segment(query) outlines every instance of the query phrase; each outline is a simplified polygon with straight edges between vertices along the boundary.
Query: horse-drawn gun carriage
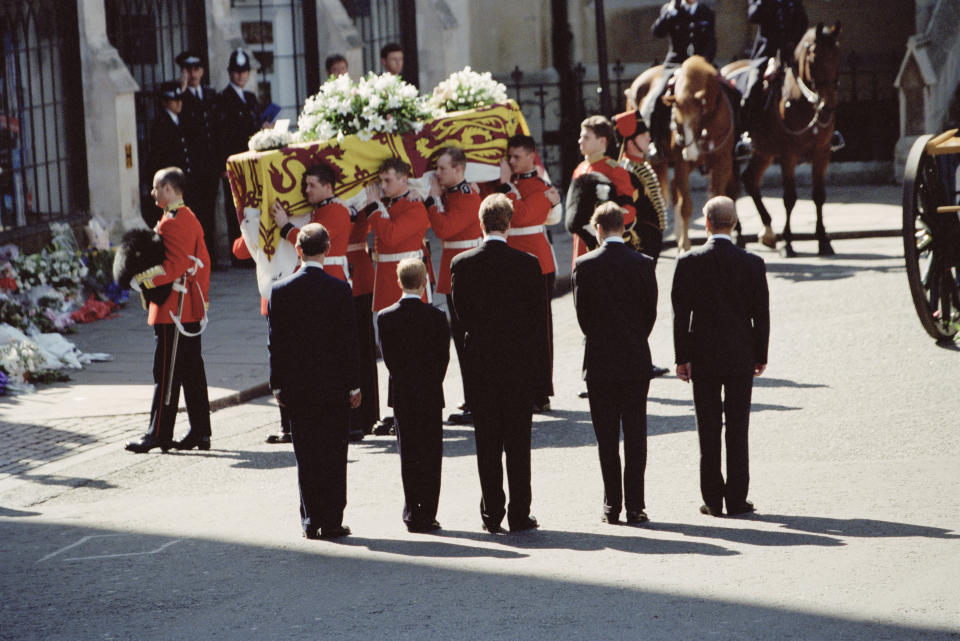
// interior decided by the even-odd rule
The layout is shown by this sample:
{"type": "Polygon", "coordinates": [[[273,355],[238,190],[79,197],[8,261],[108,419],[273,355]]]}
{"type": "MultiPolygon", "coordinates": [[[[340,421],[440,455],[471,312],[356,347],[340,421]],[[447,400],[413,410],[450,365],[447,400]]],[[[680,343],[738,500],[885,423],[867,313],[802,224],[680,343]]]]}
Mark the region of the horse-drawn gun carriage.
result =
{"type": "Polygon", "coordinates": [[[922,135],[912,146],[906,163],[903,192],[903,235],[906,270],[914,305],[923,326],[930,336],[940,341],[950,341],[960,328],[960,172],[960,139],[957,128],[938,135],[922,135]]]}

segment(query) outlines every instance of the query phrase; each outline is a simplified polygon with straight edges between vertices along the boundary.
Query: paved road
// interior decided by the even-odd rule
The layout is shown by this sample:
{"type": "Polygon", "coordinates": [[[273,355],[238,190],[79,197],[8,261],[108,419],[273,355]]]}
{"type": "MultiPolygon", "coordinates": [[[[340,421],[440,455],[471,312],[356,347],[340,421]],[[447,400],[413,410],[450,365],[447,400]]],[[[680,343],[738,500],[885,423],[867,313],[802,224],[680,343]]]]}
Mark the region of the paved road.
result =
{"type": "MultiPolygon", "coordinates": [[[[672,376],[653,381],[649,406],[648,527],[609,526],[599,523],[602,491],[587,403],[577,398],[581,344],[569,294],[554,301],[557,341],[556,397],[551,414],[537,416],[533,438],[534,510],[544,529],[521,535],[490,536],[479,530],[479,490],[470,428],[447,428],[440,519],[445,528],[436,536],[408,534],[400,521],[401,494],[395,442],[389,437],[370,438],[350,449],[348,522],[356,534],[340,544],[299,539],[294,461],[290,448],[264,445],[262,438],[276,424],[277,408],[265,398],[213,414],[214,450],[208,453],[131,456],[116,441],[0,478],[1,575],[0,639],[262,639],[267,638],[392,639],[594,638],[615,639],[959,639],[960,503],[956,491],[960,444],[956,421],[960,353],[931,343],[914,317],[896,238],[838,242],[836,259],[814,257],[814,242],[797,244],[802,257],[788,261],[765,251],[771,288],[773,328],[769,370],[756,384],[751,435],[752,492],[760,513],[743,519],[715,519],[698,515],[697,444],[689,388],[672,376]]],[[[651,339],[656,362],[671,362],[669,287],[674,262],[669,254],[659,263],[660,318],[651,339]]],[[[454,362],[446,384],[449,399],[460,399],[458,370],[454,362]]]]}

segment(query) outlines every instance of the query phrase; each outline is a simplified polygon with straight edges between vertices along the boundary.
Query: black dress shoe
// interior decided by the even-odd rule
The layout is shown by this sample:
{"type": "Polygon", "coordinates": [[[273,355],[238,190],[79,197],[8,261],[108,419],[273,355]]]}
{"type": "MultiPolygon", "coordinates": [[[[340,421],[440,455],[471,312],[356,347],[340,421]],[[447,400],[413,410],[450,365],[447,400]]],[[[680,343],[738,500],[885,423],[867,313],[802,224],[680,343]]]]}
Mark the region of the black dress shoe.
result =
{"type": "Polygon", "coordinates": [[[500,524],[495,524],[483,522],[482,529],[487,532],[493,534],[497,534],[505,532],[500,524]]]}
{"type": "Polygon", "coordinates": [[[188,433],[189,434],[179,441],[173,441],[173,447],[178,450],[191,450],[195,448],[202,451],[208,451],[211,447],[210,437],[201,437],[188,433]]]}
{"type": "Polygon", "coordinates": [[[290,432],[280,432],[276,434],[272,434],[267,437],[265,442],[269,444],[277,444],[292,443],[292,438],[290,432]]]}
{"type": "Polygon", "coordinates": [[[311,529],[303,531],[303,537],[310,540],[316,540],[320,539],[319,532],[317,528],[311,528],[311,529]]]}
{"type": "Polygon", "coordinates": [[[619,524],[620,522],[619,514],[609,513],[604,513],[601,518],[602,522],[614,525],[619,524]]]}
{"type": "Polygon", "coordinates": [[[668,368],[664,368],[653,365],[652,367],[651,374],[652,378],[660,377],[665,375],[670,371],[668,368]]]}
{"type": "Polygon", "coordinates": [[[728,515],[732,516],[751,513],[755,513],[756,509],[752,502],[746,501],[741,505],[737,506],[733,508],[728,507],[727,512],[728,515]]]}
{"type": "Polygon", "coordinates": [[[578,398],[584,399],[588,399],[589,395],[588,391],[582,391],[578,393],[578,398]]]}
{"type": "Polygon", "coordinates": [[[516,524],[510,524],[510,532],[518,532],[536,529],[539,527],[539,523],[535,517],[529,516],[523,520],[516,524]]]}
{"type": "Polygon", "coordinates": [[[137,453],[148,453],[151,449],[159,447],[164,454],[174,445],[171,443],[162,444],[152,437],[144,437],[138,441],[130,441],[125,444],[125,450],[137,453]]]}
{"type": "Polygon", "coordinates": [[[415,533],[429,533],[441,529],[441,526],[438,521],[434,520],[430,522],[420,523],[411,523],[407,524],[408,532],[415,533]]]}
{"type": "Polygon", "coordinates": [[[358,430],[350,430],[348,437],[350,442],[358,442],[363,440],[364,434],[362,430],[356,429],[358,430]]]}
{"type": "Polygon", "coordinates": [[[460,413],[454,413],[450,414],[447,420],[447,424],[458,425],[473,425],[473,420],[472,413],[465,411],[460,413]]]}
{"type": "Polygon", "coordinates": [[[328,540],[347,536],[351,534],[350,527],[341,525],[333,528],[321,528],[319,532],[319,538],[321,539],[328,540]]]}
{"type": "Polygon", "coordinates": [[[626,520],[628,524],[635,524],[639,523],[648,522],[649,518],[643,509],[636,511],[627,511],[626,516],[626,520]]]}
{"type": "Polygon", "coordinates": [[[392,417],[386,417],[377,423],[373,430],[373,435],[388,435],[395,434],[394,427],[395,419],[392,417]]]}
{"type": "Polygon", "coordinates": [[[715,516],[713,517],[718,517],[722,516],[722,510],[716,510],[705,504],[700,506],[700,513],[706,515],[715,516]]]}
{"type": "Polygon", "coordinates": [[[549,398],[545,398],[540,401],[533,404],[532,409],[533,413],[545,413],[551,411],[551,406],[549,398]]]}

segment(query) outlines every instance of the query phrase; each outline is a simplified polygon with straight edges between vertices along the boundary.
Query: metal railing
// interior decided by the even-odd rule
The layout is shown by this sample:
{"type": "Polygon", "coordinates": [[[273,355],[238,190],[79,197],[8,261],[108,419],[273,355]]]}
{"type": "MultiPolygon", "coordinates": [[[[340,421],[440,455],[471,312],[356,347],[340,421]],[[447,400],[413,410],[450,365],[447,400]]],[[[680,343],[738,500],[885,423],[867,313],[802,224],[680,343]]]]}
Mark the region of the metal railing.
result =
{"type": "Polygon", "coordinates": [[[49,221],[71,219],[88,206],[81,78],[79,64],[79,42],[76,3],[51,0],[4,0],[0,5],[0,243],[43,230],[49,221]]]}

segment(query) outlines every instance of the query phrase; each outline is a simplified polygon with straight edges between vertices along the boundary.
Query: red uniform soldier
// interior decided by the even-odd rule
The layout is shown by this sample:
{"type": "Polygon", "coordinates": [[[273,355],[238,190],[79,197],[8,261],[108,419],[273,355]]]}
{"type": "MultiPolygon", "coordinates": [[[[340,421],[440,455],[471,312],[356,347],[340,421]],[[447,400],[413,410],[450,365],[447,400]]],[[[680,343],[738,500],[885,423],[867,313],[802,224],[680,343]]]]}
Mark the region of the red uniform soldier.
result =
{"type": "MultiPolygon", "coordinates": [[[[634,205],[637,195],[628,171],[606,154],[607,147],[615,140],[614,127],[608,119],[599,115],[587,117],[581,124],[579,146],[584,159],[575,169],[573,175],[574,180],[589,172],[597,172],[607,177],[613,183],[616,193],[610,195],[609,199],[621,206],[627,212],[624,217],[625,225],[629,227],[635,219],[636,210],[634,205]]],[[[588,251],[581,238],[574,236],[574,246],[573,261],[588,251]]]]}
{"type": "Polygon", "coordinates": [[[379,420],[379,390],[376,361],[377,357],[372,311],[375,274],[375,268],[370,256],[367,243],[367,238],[370,232],[370,225],[366,213],[362,211],[355,214],[349,237],[347,255],[351,273],[354,302],[359,334],[358,344],[360,356],[361,406],[351,410],[350,419],[351,434],[355,434],[358,429],[365,435],[373,433],[373,427],[379,420]]]}
{"type": "MultiPolygon", "coordinates": [[[[451,288],[450,263],[456,255],[482,244],[483,236],[478,214],[482,198],[479,193],[464,180],[466,157],[461,149],[447,146],[438,153],[436,174],[431,183],[431,195],[426,202],[430,222],[436,236],[441,240],[443,247],[436,292],[445,295],[450,319],[450,328],[458,358],[463,359],[464,331],[458,319],[450,292],[451,288]]],[[[449,422],[457,424],[472,424],[472,416],[464,387],[464,402],[461,413],[450,415],[449,422]]]]}
{"type": "MultiPolygon", "coordinates": [[[[423,258],[423,240],[430,223],[424,203],[410,198],[407,184],[410,166],[398,158],[389,158],[382,164],[379,171],[380,185],[368,185],[367,190],[368,203],[364,209],[374,235],[374,247],[376,264],[373,303],[373,311],[378,311],[391,305],[401,298],[402,292],[397,280],[396,269],[400,260],[410,257],[423,258]]],[[[424,300],[429,300],[429,289],[424,300]]]]}
{"type": "Polygon", "coordinates": [[[534,411],[546,411],[550,410],[549,397],[553,394],[552,383],[553,328],[551,302],[556,274],[556,260],[546,232],[545,223],[552,209],[560,200],[559,192],[541,177],[536,166],[536,143],[530,135],[515,135],[507,141],[507,160],[501,163],[501,184],[499,191],[505,193],[512,203],[514,211],[507,240],[509,246],[533,255],[538,259],[544,280],[548,334],[551,363],[551,376],[546,389],[542,390],[534,411]]]}
{"type": "Polygon", "coordinates": [[[154,393],[148,430],[140,440],[126,443],[126,450],[143,454],[158,446],[164,451],[172,448],[209,450],[211,433],[207,384],[202,360],[200,334],[209,298],[210,260],[205,245],[202,227],[192,211],[183,204],[183,191],[186,179],[182,171],[174,166],[156,171],[152,192],[157,206],[163,210],[163,216],[155,227],[163,242],[166,256],[162,265],[136,275],[137,284],[144,290],[174,282],[174,288],[163,304],[149,303],[148,324],[154,327],[156,341],[153,367],[154,393]],[[180,387],[184,388],[190,431],[181,441],[173,442],[180,387]],[[169,400],[165,390],[169,384],[169,400]]]}
{"type": "MultiPolygon", "coordinates": [[[[330,166],[319,164],[308,168],[304,174],[302,188],[304,196],[309,203],[315,207],[309,222],[320,223],[327,229],[330,237],[330,246],[324,261],[324,272],[348,282],[348,261],[346,256],[352,230],[350,212],[343,202],[334,197],[335,175],[330,166]]],[[[292,244],[295,244],[300,229],[294,225],[279,200],[274,202],[271,214],[276,224],[281,227],[281,235],[292,244]]]]}

